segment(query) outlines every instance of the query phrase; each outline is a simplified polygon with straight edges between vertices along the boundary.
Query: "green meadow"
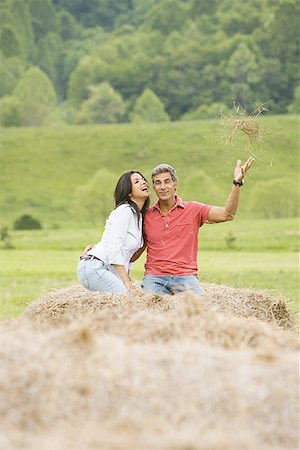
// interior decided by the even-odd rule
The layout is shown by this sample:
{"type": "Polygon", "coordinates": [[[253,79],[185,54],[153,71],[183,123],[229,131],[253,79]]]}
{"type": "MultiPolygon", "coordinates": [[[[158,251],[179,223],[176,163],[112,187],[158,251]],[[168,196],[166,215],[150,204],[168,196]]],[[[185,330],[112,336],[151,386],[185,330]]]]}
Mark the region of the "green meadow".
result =
{"type": "MultiPolygon", "coordinates": [[[[275,116],[262,118],[261,122],[264,132],[262,142],[254,142],[252,146],[245,136],[236,137],[228,144],[228,132],[218,120],[196,122],[137,125],[132,124],[25,129],[2,129],[0,139],[0,226],[8,228],[13,249],[4,249],[4,243],[0,241],[0,314],[1,318],[19,314],[32,300],[53,290],[76,282],[76,268],[79,255],[86,244],[99,240],[103,227],[101,220],[94,226],[74,206],[76,187],[84,185],[101,167],[110,170],[117,179],[122,172],[134,168],[141,170],[148,178],[152,168],[163,161],[173,165],[177,168],[180,181],[178,192],[184,194],[184,198],[201,200],[213,204],[223,204],[229,192],[235,163],[238,158],[245,159],[254,153],[256,160],[242,190],[240,207],[236,219],[231,223],[203,226],[200,231],[199,248],[199,277],[204,282],[222,283],[235,287],[248,287],[254,289],[267,289],[277,296],[283,296],[292,301],[295,309],[299,307],[299,261],[298,257],[299,239],[299,217],[265,218],[259,212],[249,208],[251,193],[259,181],[283,178],[298,179],[299,121],[298,116],[275,116]],[[13,221],[24,213],[40,219],[43,230],[13,231],[13,221]],[[205,183],[199,181],[199,190],[197,186],[197,175],[204,175],[205,183]]],[[[133,279],[141,280],[143,273],[144,255],[134,264],[133,279]]],[[[114,186],[106,186],[112,192],[114,186]]],[[[151,200],[156,200],[153,193],[151,200]]]]}
{"type": "MultiPolygon", "coordinates": [[[[274,295],[291,300],[295,310],[299,309],[299,282],[298,273],[299,269],[298,242],[298,220],[294,218],[274,221],[258,220],[253,222],[239,219],[231,223],[203,226],[200,232],[199,247],[199,278],[204,282],[227,284],[234,287],[246,287],[254,289],[267,289],[274,295]],[[236,237],[231,249],[227,247],[226,239],[229,235],[236,237]]],[[[0,318],[19,314],[31,301],[56,289],[68,286],[76,282],[76,271],[79,254],[86,244],[96,242],[101,234],[101,230],[94,229],[56,230],[12,231],[11,236],[15,249],[0,251],[0,318]]],[[[145,254],[134,265],[132,276],[136,280],[142,280],[145,254]]]]}
{"type": "MultiPolygon", "coordinates": [[[[207,203],[224,202],[229,191],[234,167],[237,159],[245,160],[254,153],[256,161],[248,177],[239,211],[239,213],[247,212],[247,206],[253,188],[257,182],[283,177],[295,179],[298,174],[299,120],[298,116],[275,116],[260,118],[263,129],[263,142],[254,142],[252,147],[246,135],[236,136],[232,143],[227,142],[230,132],[218,119],[195,122],[175,122],[159,124],[130,124],[41,128],[13,128],[1,129],[0,138],[0,161],[1,173],[0,208],[1,222],[11,226],[12,222],[23,213],[29,213],[41,220],[44,228],[78,228],[91,226],[86,217],[74,210],[74,194],[79,186],[84,186],[97,171],[103,168],[110,170],[117,180],[121,173],[132,168],[137,168],[149,177],[152,168],[162,162],[167,162],[177,168],[180,181],[179,194],[183,188],[186,198],[200,198],[207,203]],[[201,185],[201,193],[195,184],[189,182],[190,175],[200,171],[200,175],[206,177],[207,183],[201,185]]],[[[113,186],[106,187],[112,190],[113,186]]]]}

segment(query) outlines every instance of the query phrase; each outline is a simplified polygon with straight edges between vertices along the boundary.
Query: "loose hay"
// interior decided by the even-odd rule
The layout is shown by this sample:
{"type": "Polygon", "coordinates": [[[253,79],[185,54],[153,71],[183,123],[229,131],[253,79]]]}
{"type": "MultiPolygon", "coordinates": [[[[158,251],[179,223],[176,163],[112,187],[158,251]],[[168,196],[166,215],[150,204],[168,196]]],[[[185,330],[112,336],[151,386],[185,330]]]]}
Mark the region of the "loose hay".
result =
{"type": "Polygon", "coordinates": [[[183,294],[174,296],[154,295],[143,292],[137,283],[135,286],[135,291],[131,296],[115,295],[107,293],[99,293],[88,291],[80,285],[76,285],[50,293],[31,303],[25,312],[27,316],[56,321],[68,315],[84,312],[93,312],[107,308],[115,310],[125,304],[136,310],[142,309],[163,312],[184,307],[191,307],[215,312],[230,314],[236,317],[253,317],[269,323],[275,324],[287,329],[293,328],[295,320],[292,310],[286,300],[273,297],[266,291],[256,291],[249,289],[237,289],[223,285],[209,284],[203,283],[206,292],[201,297],[201,301],[185,301],[186,298],[191,299],[191,295],[183,294]]]}
{"type": "Polygon", "coordinates": [[[296,332],[291,329],[293,320],[286,305],[279,310],[274,304],[285,304],[265,294],[247,290],[235,290],[224,286],[206,285],[206,293],[200,299],[192,295],[160,296],[143,293],[137,288],[135,294],[125,296],[94,293],[76,285],[52,293],[33,302],[21,318],[0,322],[0,448],[4,450],[74,450],[78,449],[125,450],[287,450],[296,449],[298,444],[298,340],[296,332]]]}
{"type": "Polygon", "coordinates": [[[257,105],[254,111],[248,114],[247,111],[239,105],[234,105],[234,111],[225,116],[221,111],[219,115],[221,118],[221,124],[226,126],[227,132],[225,136],[225,141],[227,144],[232,142],[237,135],[238,134],[242,134],[248,138],[252,148],[253,148],[253,142],[256,141],[263,144],[263,138],[267,131],[262,126],[258,121],[258,118],[262,112],[267,111],[264,105],[257,105]]]}

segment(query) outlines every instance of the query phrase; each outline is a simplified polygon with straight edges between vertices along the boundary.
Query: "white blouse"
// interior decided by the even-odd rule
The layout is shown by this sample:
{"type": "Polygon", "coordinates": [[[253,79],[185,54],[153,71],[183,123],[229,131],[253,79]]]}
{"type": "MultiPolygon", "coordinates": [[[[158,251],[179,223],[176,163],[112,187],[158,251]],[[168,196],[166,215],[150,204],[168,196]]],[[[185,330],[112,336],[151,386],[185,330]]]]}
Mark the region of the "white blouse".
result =
{"type": "Polygon", "coordinates": [[[111,265],[114,264],[124,266],[126,272],[128,272],[131,257],[137,250],[143,246],[142,227],[142,216],[140,212],[138,219],[135,210],[127,203],[119,206],[111,212],[106,222],[105,228],[100,242],[96,244],[96,246],[87,253],[100,259],[109,267],[107,268],[116,274],[118,274],[111,265]]]}

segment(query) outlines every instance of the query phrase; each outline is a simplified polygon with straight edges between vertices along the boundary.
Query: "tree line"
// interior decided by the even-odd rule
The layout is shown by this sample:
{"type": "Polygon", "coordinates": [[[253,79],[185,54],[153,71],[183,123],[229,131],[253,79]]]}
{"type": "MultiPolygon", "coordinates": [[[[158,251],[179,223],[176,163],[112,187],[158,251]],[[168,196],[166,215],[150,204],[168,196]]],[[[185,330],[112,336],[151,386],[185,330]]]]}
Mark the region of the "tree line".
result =
{"type": "Polygon", "coordinates": [[[3,126],[32,126],[65,123],[73,124],[188,120],[215,117],[219,110],[231,108],[233,102],[241,104],[247,110],[252,110],[256,103],[266,103],[269,111],[274,114],[299,113],[300,94],[299,71],[299,36],[298,29],[300,3],[295,0],[122,0],[9,0],[1,0],[0,7],[0,122],[3,126]]]}

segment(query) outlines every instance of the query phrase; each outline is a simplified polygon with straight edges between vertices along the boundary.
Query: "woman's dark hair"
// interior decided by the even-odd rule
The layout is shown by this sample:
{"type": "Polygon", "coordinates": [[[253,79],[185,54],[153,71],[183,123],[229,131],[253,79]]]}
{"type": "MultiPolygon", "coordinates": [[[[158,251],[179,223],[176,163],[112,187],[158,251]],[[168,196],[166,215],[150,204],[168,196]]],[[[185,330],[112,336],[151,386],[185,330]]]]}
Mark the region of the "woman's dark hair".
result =
{"type": "Polygon", "coordinates": [[[120,178],[117,183],[114,193],[115,205],[117,207],[121,205],[127,203],[133,207],[137,214],[138,219],[140,211],[143,218],[149,206],[150,201],[149,196],[145,201],[141,211],[139,209],[136,203],[130,199],[130,195],[132,190],[131,175],[135,173],[139,174],[143,179],[147,182],[146,178],[138,171],[132,170],[122,174],[120,178]]]}

